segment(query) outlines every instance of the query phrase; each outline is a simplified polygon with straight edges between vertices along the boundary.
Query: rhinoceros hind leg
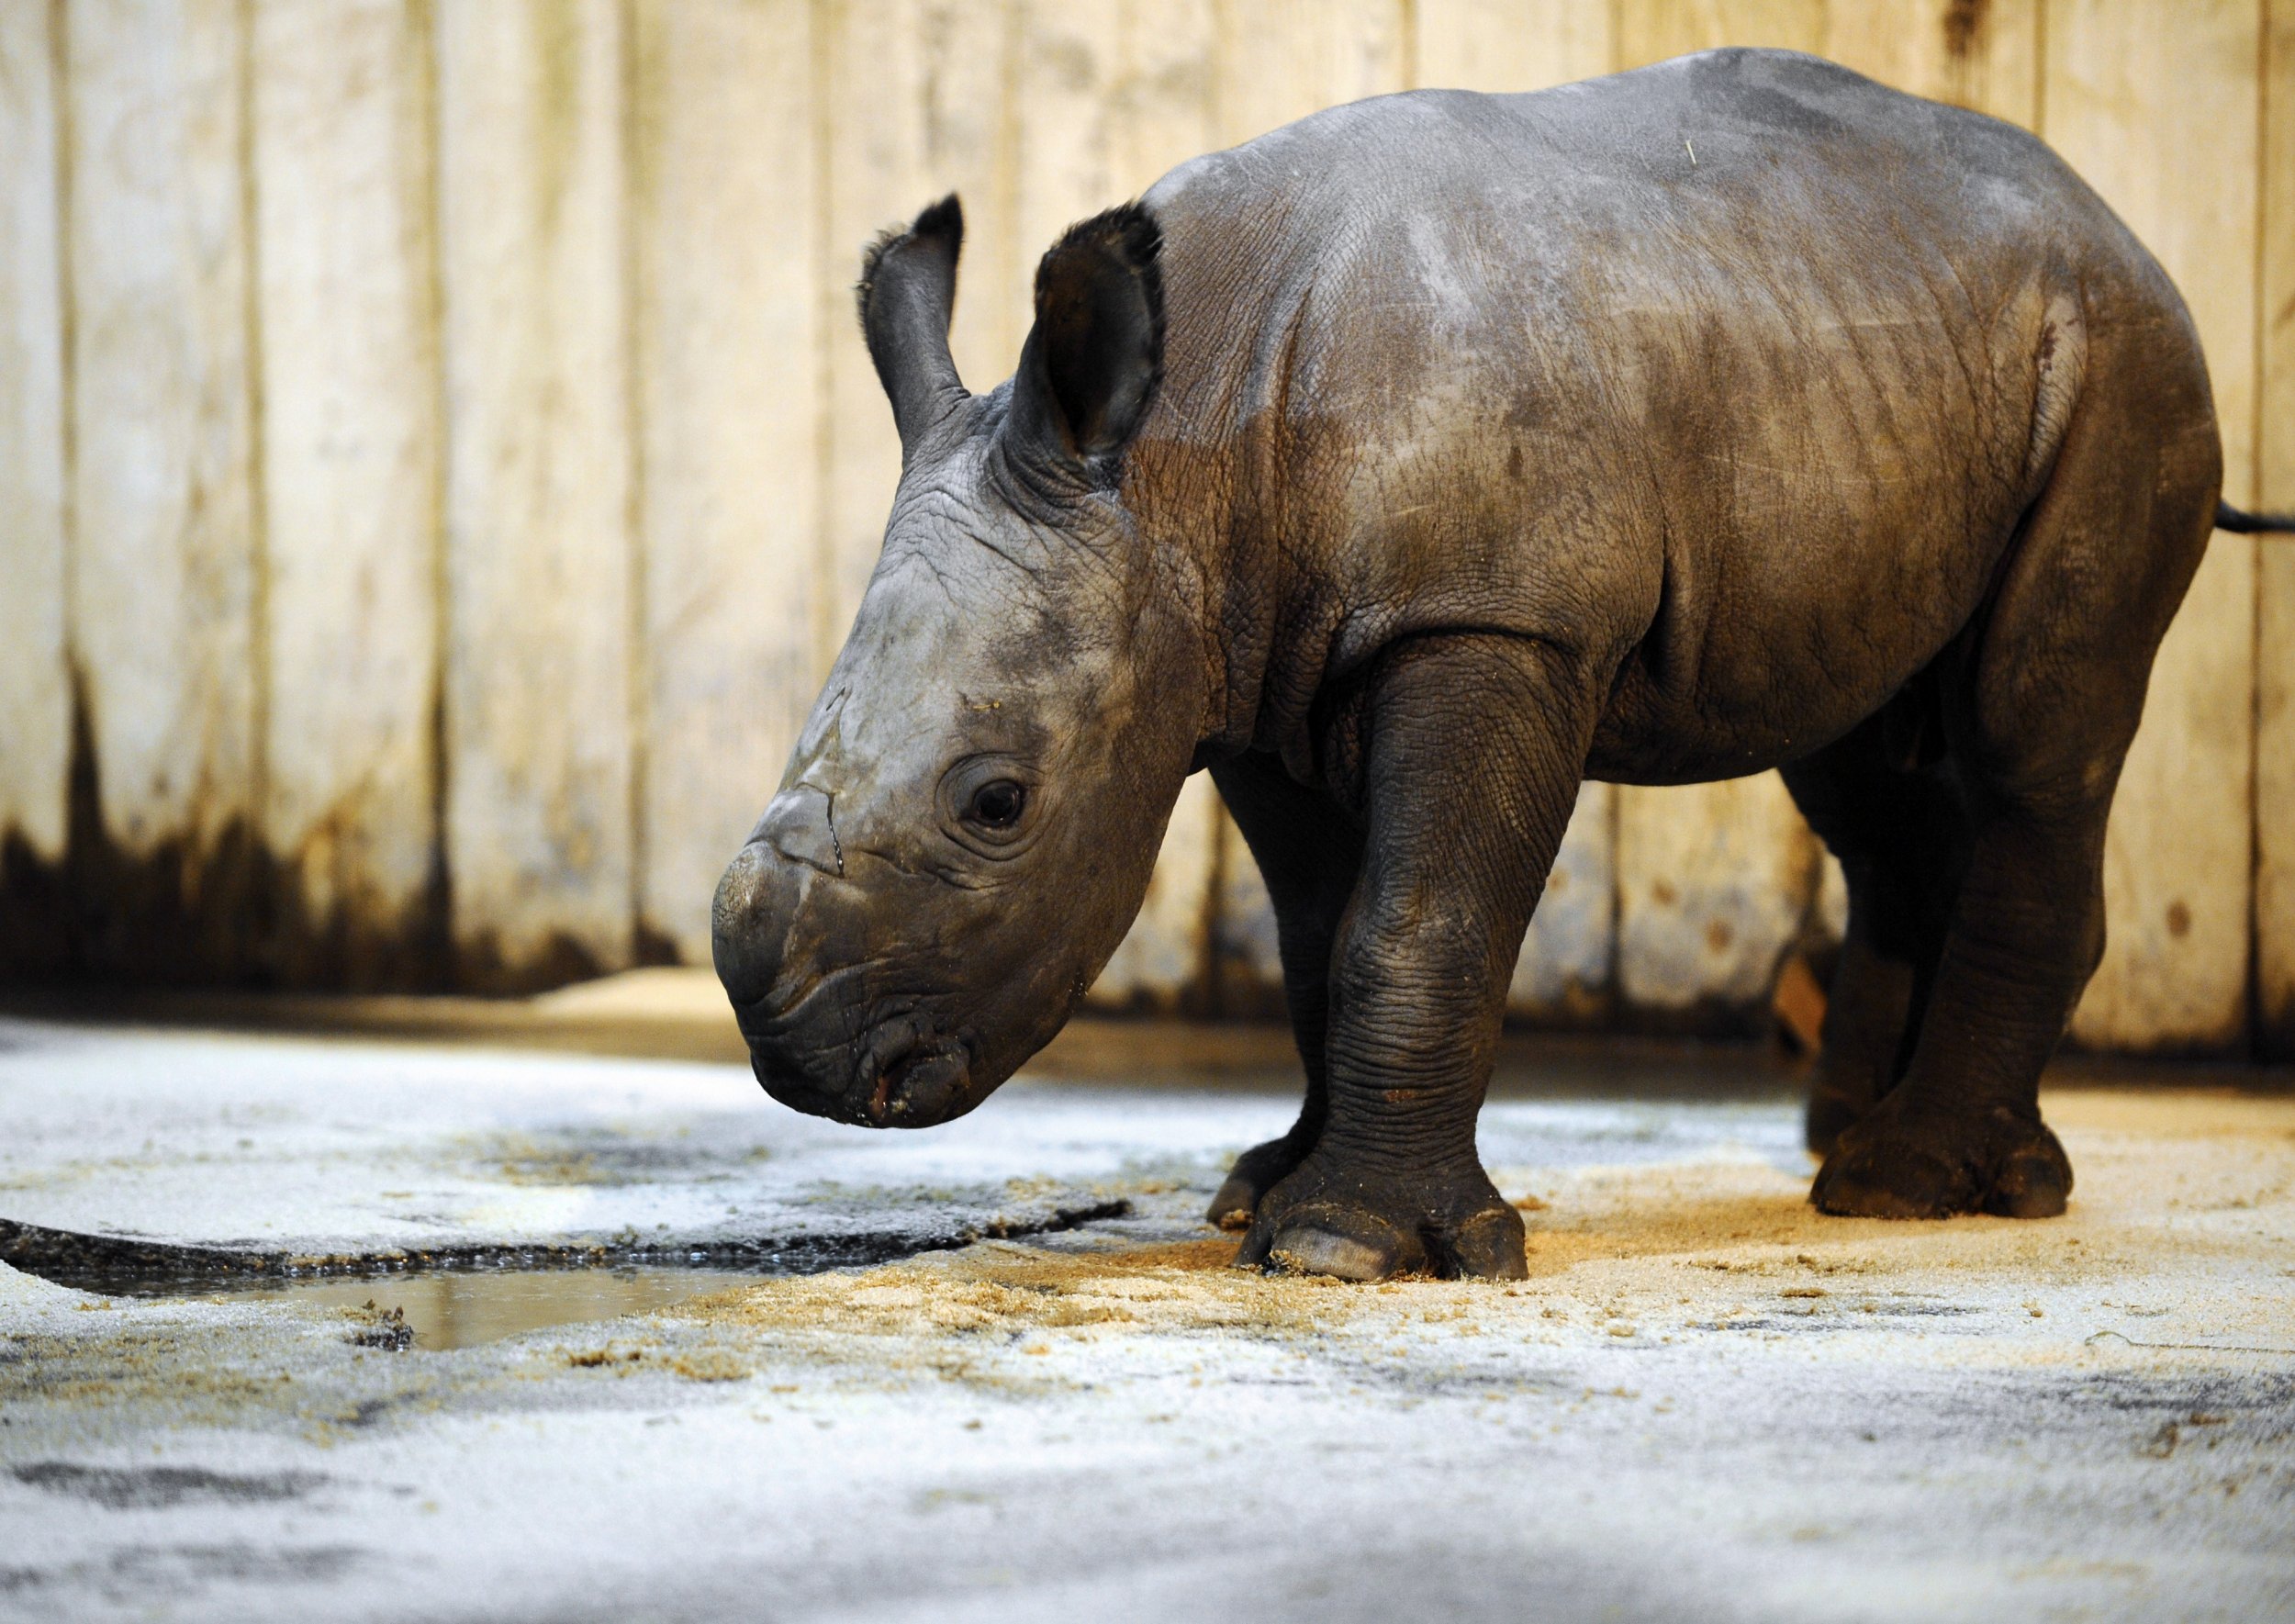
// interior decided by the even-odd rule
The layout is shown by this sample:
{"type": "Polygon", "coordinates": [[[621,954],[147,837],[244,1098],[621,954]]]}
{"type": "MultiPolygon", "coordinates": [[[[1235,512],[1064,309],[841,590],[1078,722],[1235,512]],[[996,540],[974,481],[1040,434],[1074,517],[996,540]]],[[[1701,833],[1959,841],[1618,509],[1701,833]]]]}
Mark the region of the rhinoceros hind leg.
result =
{"type": "Polygon", "coordinates": [[[2064,1212],[2073,1183],[2072,1169],[2060,1143],[2037,1114],[1998,1106],[1975,1118],[1897,1108],[1886,1101],[1873,1114],[1845,1130],[1817,1180],[1811,1200],[1827,1214],[1895,1218],[1931,1218],[1976,1212],[2018,1218],[2053,1217],[2064,1212]]]}
{"type": "Polygon", "coordinates": [[[1994,597],[1947,658],[1938,700],[1942,738],[1968,822],[1968,847],[1901,1080],[1869,1114],[1842,1131],[1815,1182],[1811,1199],[1829,1214],[1926,1218],[1967,1211],[2039,1218],[2063,1212],[2072,1183],[2070,1165],[2039,1110],[2040,1077],[2104,950],[2104,835],[2113,792],[2141,715],[2154,655],[2209,543],[2221,466],[2203,370],[2190,353],[2151,353],[2146,346],[2189,344],[2174,331],[2141,329],[2115,341],[2134,347],[2124,356],[2105,348],[2091,359],[2085,398],[2046,487],[2003,566],[1994,597]]]}
{"type": "Polygon", "coordinates": [[[1783,776],[1804,815],[1842,864],[1851,900],[1846,935],[1831,980],[1817,1067],[1805,1117],[1806,1143],[1819,1158],[1830,1153],[1842,1132],[1871,1111],[1901,1078],[1908,1065],[1967,857],[1968,824],[1951,775],[1934,756],[1938,731],[1931,684],[1918,679],[1886,707],[1838,742],[1783,769],[1783,776]]]}

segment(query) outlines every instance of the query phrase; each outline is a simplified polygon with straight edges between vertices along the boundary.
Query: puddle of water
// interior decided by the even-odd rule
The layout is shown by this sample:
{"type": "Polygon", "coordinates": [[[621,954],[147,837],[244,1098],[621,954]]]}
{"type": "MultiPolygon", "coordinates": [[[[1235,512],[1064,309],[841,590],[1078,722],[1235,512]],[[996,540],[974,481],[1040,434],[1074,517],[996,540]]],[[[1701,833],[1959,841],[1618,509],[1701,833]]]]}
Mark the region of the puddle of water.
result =
{"type": "MultiPolygon", "coordinates": [[[[360,1309],[370,1302],[382,1316],[398,1310],[416,1349],[462,1349],[538,1328],[602,1320],[666,1306],[697,1296],[758,1282],[762,1272],[688,1268],[625,1266],[575,1270],[435,1271],[387,1276],[312,1278],[224,1287],[183,1285],[166,1292],[137,1292],[134,1296],[178,1296],[215,1302],[293,1302],[315,1307],[360,1309]]],[[[375,1344],[389,1346],[387,1328],[376,1327],[375,1344]]]]}
{"type": "Polygon", "coordinates": [[[61,1285],[114,1297],[198,1299],[218,1302],[294,1300],[318,1308],[372,1309],[363,1322],[346,1322],[346,1336],[367,1346],[442,1350],[472,1346],[532,1330],[615,1318],[775,1277],[878,1263],[975,1242],[1062,1232],[1131,1212],[1128,1200],[1110,1199],[1055,1209],[1047,1217],[996,1221],[947,1233],[847,1234],[687,1247],[668,1242],[639,1258],[606,1262],[600,1245],[523,1249],[467,1248],[424,1255],[424,1268],[385,1273],[373,1258],[291,1259],[68,1231],[0,1218],[0,1260],[61,1285]],[[253,1270],[282,1266],[322,1268],[324,1272],[256,1275],[253,1270]]]}

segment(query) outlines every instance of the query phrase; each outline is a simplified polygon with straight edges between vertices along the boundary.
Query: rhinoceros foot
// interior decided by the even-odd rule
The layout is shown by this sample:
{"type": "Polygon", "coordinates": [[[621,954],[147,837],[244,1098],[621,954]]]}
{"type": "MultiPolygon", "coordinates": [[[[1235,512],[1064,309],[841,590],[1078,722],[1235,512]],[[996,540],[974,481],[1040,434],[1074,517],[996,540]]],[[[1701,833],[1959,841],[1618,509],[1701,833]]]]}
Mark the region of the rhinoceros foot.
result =
{"type": "Polygon", "coordinates": [[[1368,1282],[1401,1273],[1427,1273],[1450,1278],[1523,1278],[1527,1273],[1523,1223],[1478,1166],[1442,1173],[1360,1173],[1312,1154],[1260,1198],[1237,1260],[1238,1265],[1368,1282]]]}
{"type": "Polygon", "coordinates": [[[1922,1111],[1895,1096],[1843,1132],[1816,1178],[1810,1200],[1825,1214],[1892,1218],[1934,1218],[1976,1212],[2017,1218],[2050,1217],[2063,1214],[2074,1181],[2062,1144],[2037,1115],[1998,1107],[1964,1112],[1922,1111]]]}

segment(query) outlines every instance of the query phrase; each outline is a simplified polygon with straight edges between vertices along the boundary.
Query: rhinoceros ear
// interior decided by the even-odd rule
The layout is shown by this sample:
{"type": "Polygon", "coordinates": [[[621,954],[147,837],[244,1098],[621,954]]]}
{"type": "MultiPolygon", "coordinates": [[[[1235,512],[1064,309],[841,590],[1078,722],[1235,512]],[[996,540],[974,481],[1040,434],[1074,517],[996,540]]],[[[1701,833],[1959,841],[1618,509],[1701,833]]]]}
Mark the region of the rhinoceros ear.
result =
{"type": "Polygon", "coordinates": [[[861,325],[874,365],[890,400],[905,454],[966,396],[947,344],[964,227],[959,199],[953,194],[924,209],[907,229],[888,231],[868,250],[856,292],[861,325]]]}
{"type": "Polygon", "coordinates": [[[1164,334],[1159,228],[1143,206],[1120,206],[1071,228],[1047,252],[1037,270],[1035,321],[1015,377],[1009,431],[1024,452],[1096,478],[1105,474],[1144,420],[1160,378],[1164,334]]]}

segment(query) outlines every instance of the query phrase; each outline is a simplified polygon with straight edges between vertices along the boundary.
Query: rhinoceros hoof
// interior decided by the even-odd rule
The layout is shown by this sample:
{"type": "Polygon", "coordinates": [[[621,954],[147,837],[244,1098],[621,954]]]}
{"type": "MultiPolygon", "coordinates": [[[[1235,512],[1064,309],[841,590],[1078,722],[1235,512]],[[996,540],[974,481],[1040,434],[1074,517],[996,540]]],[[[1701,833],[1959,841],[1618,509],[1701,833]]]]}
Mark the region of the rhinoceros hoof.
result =
{"type": "Polygon", "coordinates": [[[2036,1116],[1997,1107],[1959,1115],[1903,1108],[1896,1095],[1843,1132],[1817,1176],[1810,1199],[1825,1214],[1894,1218],[1934,1218],[1976,1212],[2017,1218],[2052,1217],[2064,1212],[2073,1182],[2072,1170],[2059,1141],[2036,1116]]]}
{"type": "Polygon", "coordinates": [[[1239,1155],[1207,1210],[1206,1221],[1224,1229],[1247,1229],[1262,1197],[1296,1169],[1304,1159],[1309,1148],[1288,1136],[1256,1146],[1239,1155]]]}
{"type": "Polygon", "coordinates": [[[1522,1279],[1527,1273],[1524,1226],[1479,1168],[1444,1174],[1356,1176],[1311,1156],[1260,1198],[1236,1262],[1241,1266],[1370,1282],[1400,1273],[1430,1273],[1450,1278],[1522,1279]]]}

